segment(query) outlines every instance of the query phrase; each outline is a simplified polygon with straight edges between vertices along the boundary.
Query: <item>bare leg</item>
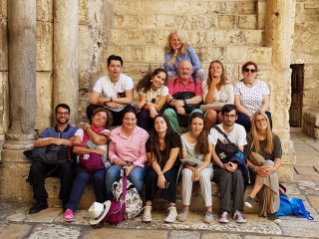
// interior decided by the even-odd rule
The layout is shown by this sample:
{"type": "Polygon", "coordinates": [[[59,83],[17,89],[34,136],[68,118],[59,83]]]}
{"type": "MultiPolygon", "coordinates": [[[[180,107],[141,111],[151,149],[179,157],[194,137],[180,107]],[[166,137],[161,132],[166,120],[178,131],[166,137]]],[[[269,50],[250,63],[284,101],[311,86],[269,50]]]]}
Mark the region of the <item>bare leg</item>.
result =
{"type": "Polygon", "coordinates": [[[208,110],[206,114],[205,125],[206,130],[208,130],[208,131],[216,124],[217,116],[217,112],[214,110],[208,110]]]}
{"type": "Polygon", "coordinates": [[[212,206],[208,206],[207,208],[206,206],[206,211],[208,211],[212,212],[212,206]]]}
{"type": "Polygon", "coordinates": [[[271,190],[268,186],[267,188],[267,192],[266,190],[267,196],[267,214],[270,214],[271,212],[270,208],[271,202],[271,190]]]}
{"type": "Polygon", "coordinates": [[[223,122],[223,118],[221,112],[219,112],[217,116],[217,120],[219,123],[223,122]]]}
{"type": "Polygon", "coordinates": [[[257,175],[255,181],[255,183],[251,192],[249,196],[252,198],[255,198],[257,194],[261,189],[264,185],[262,184],[263,185],[259,185],[258,180],[259,182],[259,175],[257,175]]]}
{"type": "Polygon", "coordinates": [[[183,205],[183,209],[187,211],[189,211],[189,205],[183,205]]]}
{"type": "Polygon", "coordinates": [[[151,206],[152,205],[152,201],[146,201],[145,204],[147,206],[151,206]]]}

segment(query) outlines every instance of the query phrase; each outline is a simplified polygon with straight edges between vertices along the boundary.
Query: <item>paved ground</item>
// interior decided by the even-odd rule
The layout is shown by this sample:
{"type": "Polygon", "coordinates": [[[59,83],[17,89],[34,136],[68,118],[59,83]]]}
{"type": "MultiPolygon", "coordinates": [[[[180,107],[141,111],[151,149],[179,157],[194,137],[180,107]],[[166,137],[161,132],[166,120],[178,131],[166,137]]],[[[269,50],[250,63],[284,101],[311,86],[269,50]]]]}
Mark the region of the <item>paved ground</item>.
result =
{"type": "MultiPolygon", "coordinates": [[[[214,238],[243,239],[261,238],[268,239],[295,238],[319,238],[319,153],[319,141],[311,138],[301,133],[299,129],[294,129],[291,134],[296,152],[297,158],[297,162],[295,166],[295,180],[289,183],[285,183],[289,196],[299,197],[303,199],[306,207],[315,219],[314,221],[308,221],[307,219],[289,216],[290,217],[281,217],[282,222],[278,225],[258,216],[254,214],[250,214],[246,215],[247,223],[243,224],[237,224],[232,220],[227,224],[219,224],[215,218],[213,224],[206,224],[201,221],[203,215],[200,213],[193,213],[188,222],[167,224],[163,222],[166,212],[153,212],[153,223],[146,224],[142,223],[140,217],[122,223],[116,226],[106,225],[98,229],[94,229],[88,225],[89,214],[85,211],[80,211],[76,212],[77,223],[67,223],[63,222],[62,213],[60,208],[50,208],[32,216],[27,214],[28,208],[17,208],[13,205],[4,204],[0,204],[0,238],[42,238],[82,238],[86,239],[105,238],[122,238],[183,239],[195,239],[199,238],[206,239],[214,238]]],[[[213,216],[217,218],[217,213],[213,216]]]]}

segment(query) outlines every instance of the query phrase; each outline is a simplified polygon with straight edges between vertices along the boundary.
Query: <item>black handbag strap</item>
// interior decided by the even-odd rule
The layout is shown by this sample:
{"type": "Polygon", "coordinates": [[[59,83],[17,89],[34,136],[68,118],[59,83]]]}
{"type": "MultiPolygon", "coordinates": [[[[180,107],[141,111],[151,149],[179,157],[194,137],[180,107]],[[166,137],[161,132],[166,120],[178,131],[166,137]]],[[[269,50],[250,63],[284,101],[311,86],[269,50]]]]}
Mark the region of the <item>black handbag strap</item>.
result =
{"type": "Polygon", "coordinates": [[[215,127],[214,125],[214,129],[215,129],[224,136],[224,137],[228,142],[228,143],[236,145],[234,143],[230,141],[225,133],[216,125],[215,127]]]}

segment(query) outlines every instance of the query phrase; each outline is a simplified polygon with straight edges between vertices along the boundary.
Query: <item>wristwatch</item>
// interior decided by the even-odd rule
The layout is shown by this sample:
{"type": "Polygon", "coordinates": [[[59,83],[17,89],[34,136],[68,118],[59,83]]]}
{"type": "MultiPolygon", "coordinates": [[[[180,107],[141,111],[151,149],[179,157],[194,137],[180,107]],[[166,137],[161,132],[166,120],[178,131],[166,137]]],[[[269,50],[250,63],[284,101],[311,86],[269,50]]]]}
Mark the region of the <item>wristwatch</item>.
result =
{"type": "Polygon", "coordinates": [[[253,171],[254,172],[256,172],[258,167],[256,166],[254,166],[253,171]]]}

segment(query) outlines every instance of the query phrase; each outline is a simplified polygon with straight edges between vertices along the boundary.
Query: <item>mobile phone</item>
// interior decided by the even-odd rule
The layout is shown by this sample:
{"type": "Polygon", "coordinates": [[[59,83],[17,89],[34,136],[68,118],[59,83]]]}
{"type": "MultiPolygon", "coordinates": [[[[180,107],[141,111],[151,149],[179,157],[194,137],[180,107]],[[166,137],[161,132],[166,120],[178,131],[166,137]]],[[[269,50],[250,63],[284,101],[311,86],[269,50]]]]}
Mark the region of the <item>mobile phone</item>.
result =
{"type": "Polygon", "coordinates": [[[165,182],[165,189],[168,189],[170,184],[170,182],[166,181],[165,182]]]}

